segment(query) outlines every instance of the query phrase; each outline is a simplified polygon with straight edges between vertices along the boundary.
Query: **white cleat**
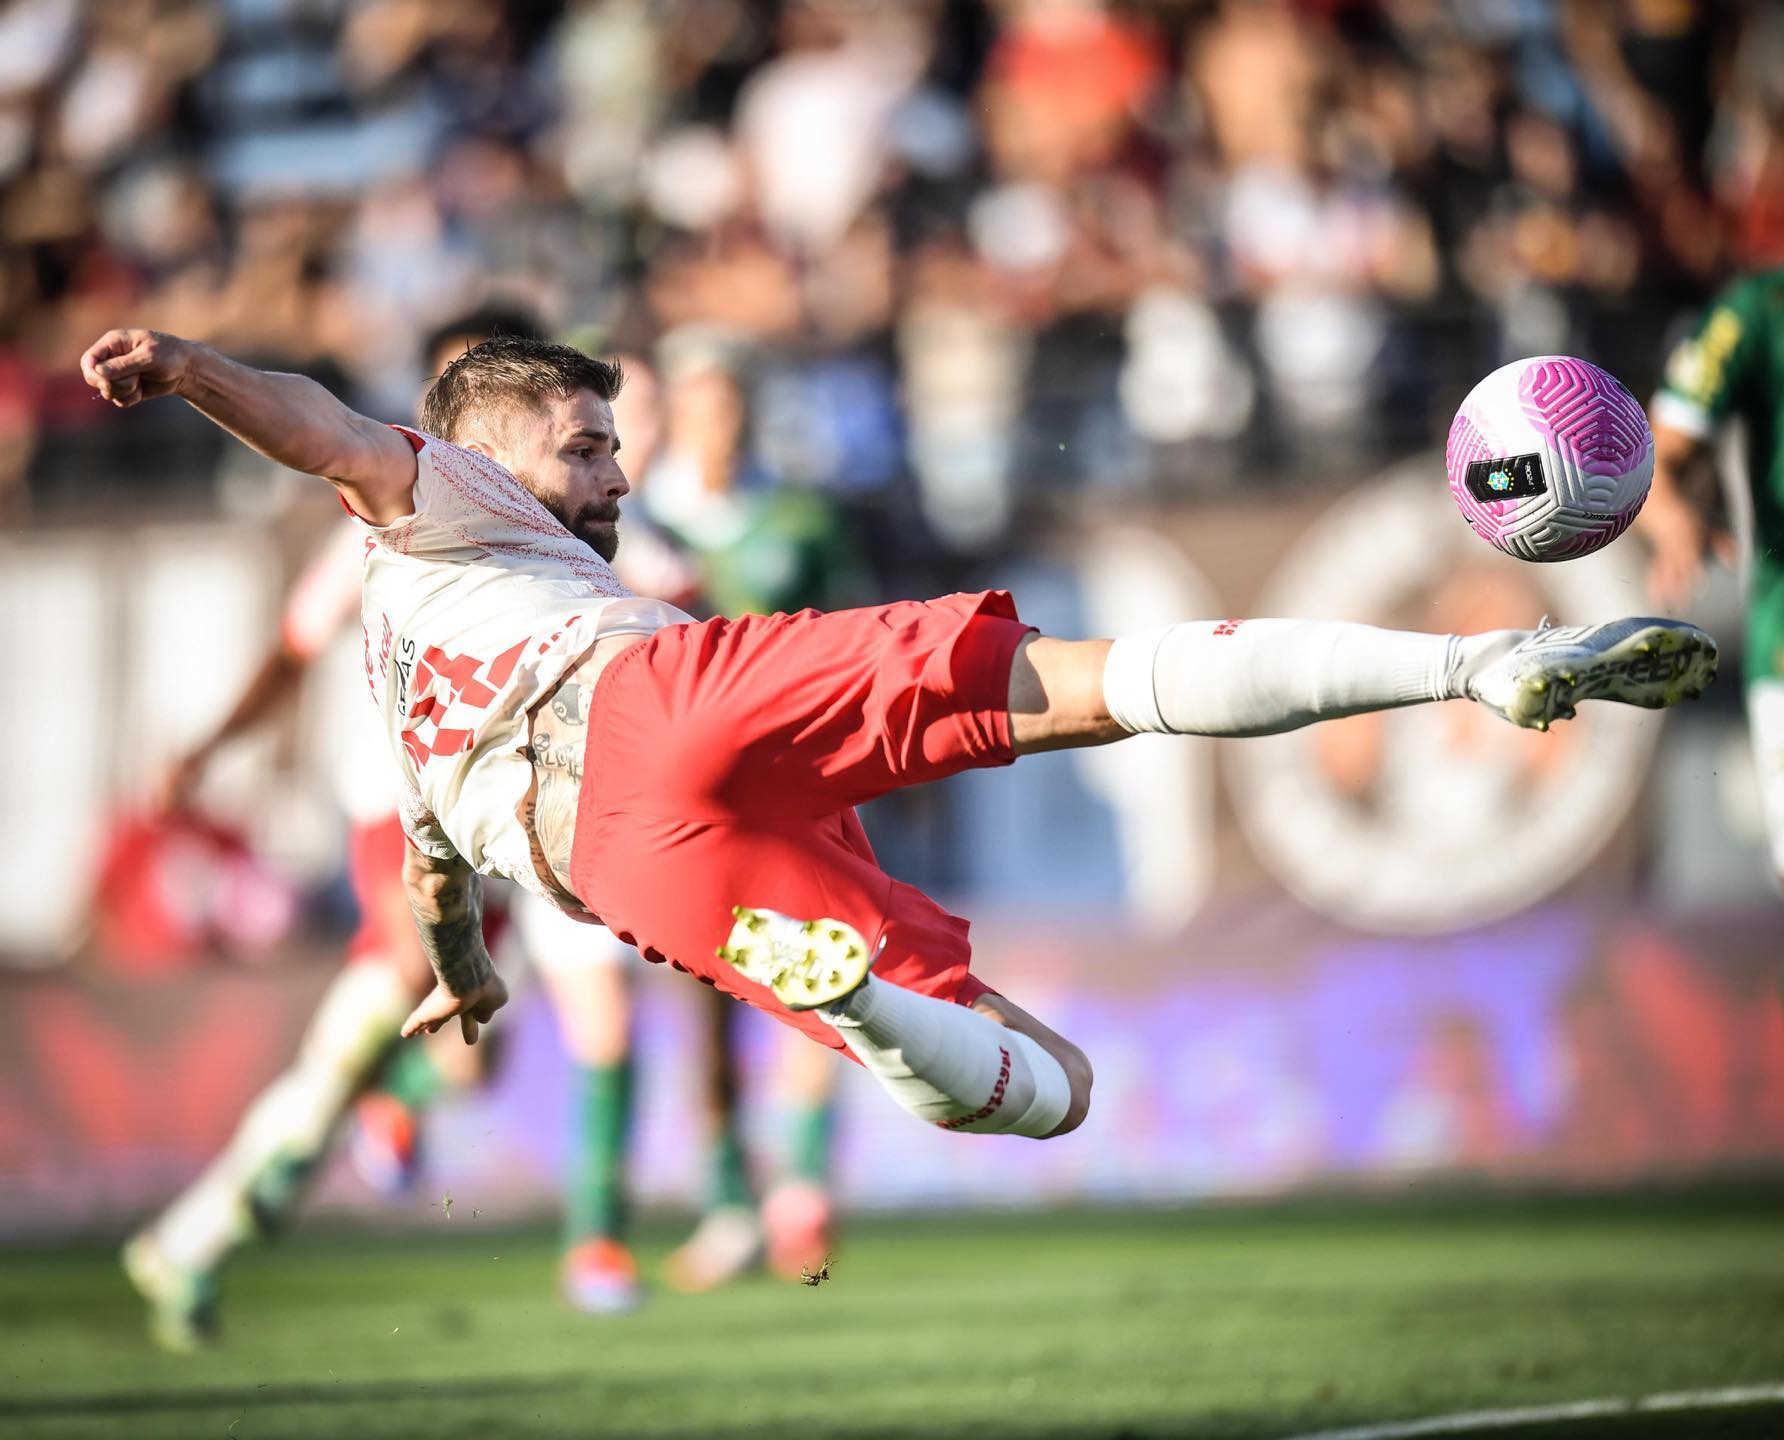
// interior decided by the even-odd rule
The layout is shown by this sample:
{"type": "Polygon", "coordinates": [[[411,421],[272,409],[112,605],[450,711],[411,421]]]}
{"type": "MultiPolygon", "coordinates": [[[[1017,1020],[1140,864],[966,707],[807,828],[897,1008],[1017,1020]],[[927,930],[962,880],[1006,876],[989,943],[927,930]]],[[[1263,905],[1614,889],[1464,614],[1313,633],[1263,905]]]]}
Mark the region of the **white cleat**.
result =
{"type": "Polygon", "coordinates": [[[1573,718],[1582,700],[1606,700],[1648,708],[1665,708],[1699,696],[1716,676],[1717,643],[1704,632],[1684,622],[1654,618],[1627,618],[1592,626],[1556,627],[1545,625],[1473,676],[1468,685],[1468,695],[1516,726],[1546,731],[1553,721],[1573,718]]]}
{"type": "Polygon", "coordinates": [[[827,918],[801,920],[770,910],[736,905],[732,910],[736,921],[725,944],[718,948],[717,955],[735,967],[745,978],[768,987],[789,1010],[802,1011],[828,1005],[847,996],[863,982],[874,959],[860,933],[845,922],[827,918]]]}
{"type": "Polygon", "coordinates": [[[762,1264],[766,1248],[763,1226],[753,1206],[729,1205],[707,1210],[688,1239],[665,1259],[664,1275],[671,1288],[683,1293],[704,1293],[750,1273],[762,1264]]]}
{"type": "Polygon", "coordinates": [[[211,1346],[218,1336],[216,1273],[177,1264],[162,1250],[152,1231],[144,1231],[131,1238],[121,1251],[121,1263],[128,1280],[147,1304],[150,1335],[163,1349],[176,1353],[191,1353],[211,1346]]]}

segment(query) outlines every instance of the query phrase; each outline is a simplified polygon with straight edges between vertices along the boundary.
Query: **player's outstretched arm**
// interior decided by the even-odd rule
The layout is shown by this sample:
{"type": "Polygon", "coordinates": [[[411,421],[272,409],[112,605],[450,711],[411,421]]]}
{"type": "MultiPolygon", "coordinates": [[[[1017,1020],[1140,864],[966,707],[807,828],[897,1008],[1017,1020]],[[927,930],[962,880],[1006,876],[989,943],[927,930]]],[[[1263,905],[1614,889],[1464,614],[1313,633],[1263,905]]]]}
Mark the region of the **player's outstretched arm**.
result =
{"type": "Polygon", "coordinates": [[[401,1033],[406,1038],[424,1030],[431,1034],[456,1015],[467,1043],[476,1044],[479,1024],[487,1023],[507,999],[506,987],[494,970],[483,939],[480,879],[464,859],[439,860],[410,847],[405,855],[404,882],[422,944],[437,977],[437,984],[405,1021],[401,1033]]]}
{"type": "Polygon", "coordinates": [[[417,459],[402,435],[349,409],[317,383],[301,376],[261,371],[241,364],[204,345],[168,334],[138,328],[109,330],[82,355],[81,370],[88,384],[116,407],[128,408],[146,400],[174,394],[263,455],[291,468],[331,480],[360,517],[384,525],[411,513],[417,459]]]}
{"type": "Polygon", "coordinates": [[[1701,578],[1705,556],[1713,552],[1732,565],[1732,539],[1712,523],[1715,482],[1710,443],[1656,419],[1653,425],[1655,464],[1650,493],[1636,523],[1650,545],[1648,584],[1651,597],[1660,604],[1676,608],[1689,601],[1701,578]]]}

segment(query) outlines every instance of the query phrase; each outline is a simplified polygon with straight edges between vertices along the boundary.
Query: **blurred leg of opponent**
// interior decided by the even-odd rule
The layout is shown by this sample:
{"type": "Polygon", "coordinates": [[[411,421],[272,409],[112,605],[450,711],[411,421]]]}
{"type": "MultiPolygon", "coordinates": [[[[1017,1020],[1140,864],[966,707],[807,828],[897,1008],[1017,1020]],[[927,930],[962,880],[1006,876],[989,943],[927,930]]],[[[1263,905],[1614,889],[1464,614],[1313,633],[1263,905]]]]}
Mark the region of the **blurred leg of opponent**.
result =
{"type": "Polygon", "coordinates": [[[830,1188],[830,1166],[835,1124],[835,1086],[840,1071],[821,1048],[799,1043],[789,1034],[777,1061],[775,1092],[783,1117],[786,1147],[784,1167],[762,1201],[769,1267],[788,1280],[819,1268],[834,1246],[834,1212],[830,1188]]]}
{"type": "Polygon", "coordinates": [[[532,896],[518,896],[514,913],[521,943],[548,988],[571,1069],[573,1127],[565,1193],[565,1254],[559,1282],[567,1302],[586,1313],[619,1313],[636,1307],[640,1297],[636,1266],[625,1242],[628,1207],[627,1161],[633,1113],[633,1082],[631,972],[637,955],[603,927],[579,922],[532,896]]]}
{"type": "Polygon", "coordinates": [[[1784,679],[1767,677],[1749,681],[1746,702],[1753,751],[1770,850],[1773,873],[1780,887],[1784,889],[1784,679]]]}
{"type": "Polygon", "coordinates": [[[696,991],[697,1022],[701,1035],[701,1117],[707,1150],[707,1174],[699,1221],[687,1239],[666,1257],[663,1273],[670,1287],[685,1293],[703,1293],[752,1272],[762,1262],[764,1239],[743,1145],[740,1108],[741,1077],[736,1030],[742,1012],[727,998],[708,988],[696,991]]]}
{"type": "Polygon", "coordinates": [[[217,1272],[229,1255],[246,1242],[273,1232],[293,1209],[353,1099],[371,1080],[392,1048],[408,1008],[431,988],[432,972],[418,945],[401,879],[402,833],[394,817],[385,824],[356,828],[350,843],[350,871],[361,908],[361,925],[349,949],[349,960],[323,994],[292,1064],[254,1099],[223,1151],[191,1186],[125,1248],[125,1268],[151,1304],[157,1337],[174,1349],[201,1343],[213,1326],[217,1272]]]}

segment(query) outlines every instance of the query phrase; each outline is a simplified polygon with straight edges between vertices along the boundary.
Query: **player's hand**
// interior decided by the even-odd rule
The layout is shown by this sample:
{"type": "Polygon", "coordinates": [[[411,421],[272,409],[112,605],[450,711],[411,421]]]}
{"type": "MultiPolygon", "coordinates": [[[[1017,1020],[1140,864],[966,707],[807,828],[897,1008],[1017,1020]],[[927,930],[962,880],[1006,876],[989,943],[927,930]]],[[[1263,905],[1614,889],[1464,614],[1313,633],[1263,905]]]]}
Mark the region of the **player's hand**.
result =
{"type": "Polygon", "coordinates": [[[1652,493],[1637,523],[1650,545],[1647,586],[1651,599],[1663,608],[1676,611],[1688,603],[1701,581],[1705,557],[1712,540],[1702,519],[1690,505],[1674,497],[1652,493]]]}
{"type": "Polygon", "coordinates": [[[141,329],[120,329],[107,332],[82,355],[81,368],[84,379],[99,395],[119,408],[129,408],[141,401],[179,392],[198,347],[192,342],[168,334],[141,329]]]}
{"type": "Polygon", "coordinates": [[[1734,534],[1726,530],[1712,528],[1709,532],[1709,551],[1718,562],[1731,571],[1737,568],[1739,560],[1739,546],[1734,534]]]}
{"type": "Polygon", "coordinates": [[[1694,593],[1702,576],[1703,566],[1702,550],[1698,545],[1688,542],[1669,541],[1655,546],[1649,560],[1647,583],[1650,598],[1664,610],[1680,609],[1694,593]]]}
{"type": "Polygon", "coordinates": [[[488,1023],[496,1011],[507,1003],[508,991],[500,976],[492,970],[475,990],[463,995],[454,994],[441,983],[413,1010],[401,1028],[402,1037],[409,1038],[421,1032],[436,1033],[447,1021],[457,1016],[466,1044],[476,1044],[480,1025],[488,1023]]]}
{"type": "Polygon", "coordinates": [[[1712,557],[1728,569],[1734,570],[1738,563],[1738,547],[1732,534],[1722,530],[1711,530],[1689,540],[1679,539],[1655,543],[1649,561],[1647,584],[1650,596],[1661,608],[1681,612],[1695,594],[1702,580],[1707,558],[1712,557]]]}

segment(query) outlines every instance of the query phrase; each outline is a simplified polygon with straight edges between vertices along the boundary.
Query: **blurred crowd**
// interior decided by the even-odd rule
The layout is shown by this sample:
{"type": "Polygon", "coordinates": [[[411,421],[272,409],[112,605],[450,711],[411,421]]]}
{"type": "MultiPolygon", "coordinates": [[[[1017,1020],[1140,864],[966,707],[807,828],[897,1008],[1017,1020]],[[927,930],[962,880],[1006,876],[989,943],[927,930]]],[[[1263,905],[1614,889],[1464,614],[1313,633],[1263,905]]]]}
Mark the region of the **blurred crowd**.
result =
{"type": "Polygon", "coordinates": [[[1784,6],[1704,0],[911,0],[12,0],[0,17],[0,515],[15,524],[86,514],[95,502],[187,514],[226,499],[233,452],[178,405],[117,414],[89,399],[73,362],[106,327],[134,322],[205,339],[238,356],[315,375],[376,414],[404,418],[423,379],[422,336],[468,305],[518,304],[586,347],[628,355],[670,424],[733,449],[736,484],[799,486],[874,524],[880,567],[996,552],[1021,526],[1099,497],[1141,500],[1342,476],[1440,437],[1459,393],[1501,358],[1553,350],[1589,354],[1640,388],[1653,379],[1669,325],[1737,268],[1784,258],[1784,6]]]}

